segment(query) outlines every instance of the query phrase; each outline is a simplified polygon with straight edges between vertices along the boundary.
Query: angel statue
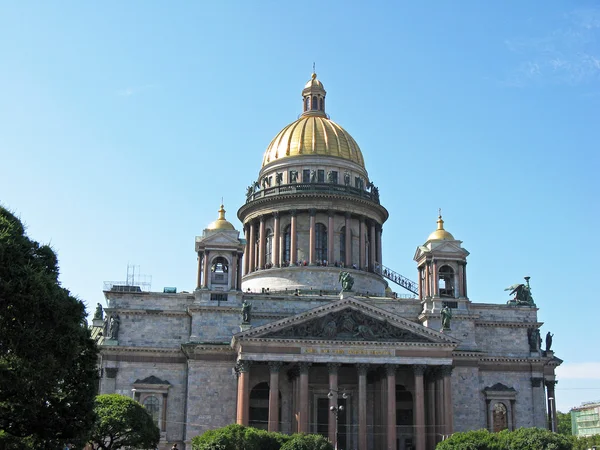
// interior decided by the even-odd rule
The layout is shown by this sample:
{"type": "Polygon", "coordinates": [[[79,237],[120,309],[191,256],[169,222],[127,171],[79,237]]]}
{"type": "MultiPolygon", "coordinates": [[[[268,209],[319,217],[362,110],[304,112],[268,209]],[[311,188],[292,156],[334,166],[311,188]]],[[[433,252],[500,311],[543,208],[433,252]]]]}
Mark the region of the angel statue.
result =
{"type": "Polygon", "coordinates": [[[529,282],[530,277],[524,277],[526,284],[521,283],[515,284],[505,289],[505,291],[510,291],[510,295],[516,295],[513,299],[508,301],[507,304],[512,305],[516,305],[535,306],[531,293],[531,290],[529,282]]]}
{"type": "Polygon", "coordinates": [[[339,273],[339,281],[341,282],[343,291],[349,291],[353,288],[354,280],[351,274],[347,272],[344,271],[339,273]]]}

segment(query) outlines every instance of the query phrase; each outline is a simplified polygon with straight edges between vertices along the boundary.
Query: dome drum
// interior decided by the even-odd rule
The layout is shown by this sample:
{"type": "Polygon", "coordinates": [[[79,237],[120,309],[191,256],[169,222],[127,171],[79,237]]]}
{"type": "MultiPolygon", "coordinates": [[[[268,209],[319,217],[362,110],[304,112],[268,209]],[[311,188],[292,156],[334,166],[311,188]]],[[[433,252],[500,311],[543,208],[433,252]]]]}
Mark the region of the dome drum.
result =
{"type": "MultiPolygon", "coordinates": [[[[269,288],[269,293],[273,295],[279,292],[289,294],[299,288],[304,293],[312,290],[317,296],[321,290],[322,295],[339,294],[341,287],[339,279],[340,268],[334,267],[314,267],[309,272],[302,267],[294,266],[258,271],[246,275],[243,279],[243,291],[258,292],[263,292],[263,289],[269,288]]],[[[350,273],[354,279],[353,292],[365,295],[383,297],[387,284],[378,274],[351,269],[343,269],[350,273]]]]}

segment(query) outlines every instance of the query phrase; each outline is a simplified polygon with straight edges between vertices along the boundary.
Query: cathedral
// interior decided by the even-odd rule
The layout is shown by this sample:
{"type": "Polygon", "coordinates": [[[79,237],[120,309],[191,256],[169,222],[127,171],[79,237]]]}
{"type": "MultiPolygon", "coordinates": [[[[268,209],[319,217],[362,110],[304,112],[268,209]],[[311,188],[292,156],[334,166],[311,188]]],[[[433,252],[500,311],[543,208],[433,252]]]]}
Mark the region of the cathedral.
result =
{"type": "Polygon", "coordinates": [[[429,450],[453,432],[487,428],[492,431],[522,427],[556,428],[555,393],[555,369],[561,362],[551,350],[551,339],[543,350],[536,305],[530,295],[529,282],[513,286],[516,298],[506,304],[478,303],[468,297],[467,258],[469,253],[446,228],[440,213],[435,228],[422,243],[416,243],[414,282],[384,265],[382,227],[389,214],[369,176],[361,149],[349,133],[326,114],[326,90],[314,72],[302,91],[302,115],[275,135],[265,151],[257,179],[246,191],[246,200],[236,213],[244,229],[238,230],[228,221],[222,204],[215,219],[193,242],[198,259],[196,286],[194,292],[147,292],[138,286],[113,284],[105,288],[106,308],[95,313],[94,328],[100,345],[101,393],[117,393],[133,397],[149,410],[161,431],[161,448],[191,449],[191,439],[207,430],[235,423],[286,433],[322,433],[340,450],[429,450]],[[393,285],[407,293],[395,294],[393,285]]]}

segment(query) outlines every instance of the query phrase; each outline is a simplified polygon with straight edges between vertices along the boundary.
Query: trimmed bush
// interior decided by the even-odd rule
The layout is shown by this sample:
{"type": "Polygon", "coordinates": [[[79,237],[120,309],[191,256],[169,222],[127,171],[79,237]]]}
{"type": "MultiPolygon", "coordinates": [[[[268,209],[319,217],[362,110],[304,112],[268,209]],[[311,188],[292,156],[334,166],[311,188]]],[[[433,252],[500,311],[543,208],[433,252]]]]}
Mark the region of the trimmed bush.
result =
{"type": "Polygon", "coordinates": [[[281,447],[281,450],[333,450],[333,447],[330,441],[320,435],[312,434],[294,434],[290,440],[281,447]]]}

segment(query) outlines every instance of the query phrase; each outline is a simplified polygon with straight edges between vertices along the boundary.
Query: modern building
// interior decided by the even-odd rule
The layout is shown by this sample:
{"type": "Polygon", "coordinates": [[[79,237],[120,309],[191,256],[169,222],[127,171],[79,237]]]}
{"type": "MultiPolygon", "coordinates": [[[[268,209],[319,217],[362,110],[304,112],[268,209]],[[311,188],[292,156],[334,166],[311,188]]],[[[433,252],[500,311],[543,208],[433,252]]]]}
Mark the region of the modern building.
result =
{"type": "Polygon", "coordinates": [[[600,434],[600,402],[587,402],[578,407],[571,409],[572,435],[581,437],[596,435],[600,434]]]}
{"type": "MultiPolygon", "coordinates": [[[[94,324],[105,327],[101,348],[101,392],[131,395],[151,411],[161,430],[161,449],[177,442],[180,448],[190,448],[191,439],[202,432],[236,422],[275,431],[321,433],[342,449],[433,449],[436,443],[454,432],[485,428],[550,427],[546,417],[555,418],[555,368],[561,362],[550,350],[542,351],[537,310],[530,296],[508,304],[478,303],[468,297],[467,251],[438,217],[437,226],[422,243],[415,243],[416,283],[384,266],[382,226],[389,216],[368,173],[361,149],[349,133],[326,115],[326,89],[314,73],[302,91],[302,115],[280,131],[266,148],[256,183],[248,187],[246,201],[237,212],[244,229],[241,234],[227,219],[222,205],[217,219],[194,240],[199,268],[194,292],[148,292],[134,286],[113,285],[106,288],[106,318],[97,317],[94,324]],[[391,292],[393,284],[409,293],[403,296],[391,292]]],[[[529,291],[528,282],[517,287],[516,292],[529,291]]]]}

